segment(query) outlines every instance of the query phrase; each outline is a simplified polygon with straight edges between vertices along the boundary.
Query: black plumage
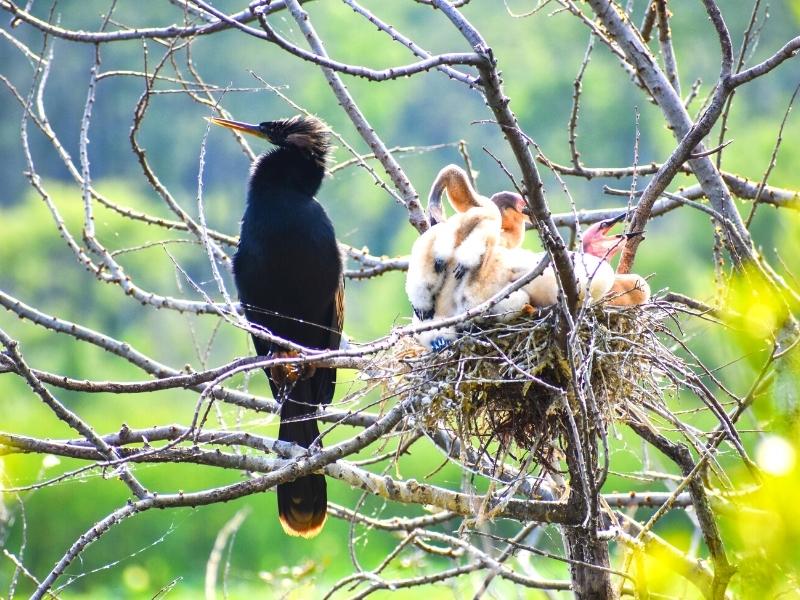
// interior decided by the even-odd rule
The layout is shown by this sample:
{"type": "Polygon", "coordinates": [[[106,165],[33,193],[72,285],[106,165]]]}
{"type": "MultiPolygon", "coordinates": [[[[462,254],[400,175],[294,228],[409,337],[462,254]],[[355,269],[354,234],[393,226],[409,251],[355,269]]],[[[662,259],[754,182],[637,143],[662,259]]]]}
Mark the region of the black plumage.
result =
{"type": "MultiPolygon", "coordinates": [[[[258,157],[251,170],[245,211],[242,219],[239,245],[233,261],[235,283],[248,321],[279,337],[309,348],[334,349],[339,347],[343,315],[342,261],[332,224],[325,210],[314,198],[322,182],[329,145],[329,135],[326,126],[316,118],[298,117],[252,125],[212,118],[215,123],[265,138],[277,147],[258,157]]],[[[328,368],[273,368],[267,374],[274,397],[282,402],[279,439],[294,442],[307,448],[319,438],[317,420],[309,416],[317,411],[318,405],[330,403],[334,393],[336,370],[328,368]]],[[[289,534],[310,537],[320,532],[326,517],[326,483],[323,475],[314,474],[277,487],[279,516],[284,529],[289,534]]],[[[285,350],[253,335],[257,355],[281,355],[285,350]]]]}

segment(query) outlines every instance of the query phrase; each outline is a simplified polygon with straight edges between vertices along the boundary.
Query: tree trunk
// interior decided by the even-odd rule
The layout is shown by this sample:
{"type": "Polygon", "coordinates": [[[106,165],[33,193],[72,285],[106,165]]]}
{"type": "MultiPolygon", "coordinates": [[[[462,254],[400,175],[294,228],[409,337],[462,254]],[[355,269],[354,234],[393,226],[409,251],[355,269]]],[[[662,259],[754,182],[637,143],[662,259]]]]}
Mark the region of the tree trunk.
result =
{"type": "Polygon", "coordinates": [[[570,563],[570,571],[575,600],[612,600],[616,597],[612,588],[609,567],[608,543],[597,538],[597,523],[592,523],[588,528],[581,526],[563,528],[562,532],[569,561],[579,561],[586,564],[570,563]]]}
{"type": "MultiPolygon", "coordinates": [[[[599,508],[599,492],[603,478],[598,469],[598,428],[603,427],[601,419],[594,419],[586,426],[574,422],[565,429],[566,444],[564,448],[566,461],[569,473],[571,526],[562,526],[562,535],[567,556],[570,561],[570,571],[575,600],[612,600],[616,598],[611,583],[608,543],[598,538],[597,532],[603,528],[601,524],[602,514],[599,508]]],[[[572,402],[570,408],[577,421],[581,418],[588,421],[591,417],[582,412],[580,404],[572,402]]]]}

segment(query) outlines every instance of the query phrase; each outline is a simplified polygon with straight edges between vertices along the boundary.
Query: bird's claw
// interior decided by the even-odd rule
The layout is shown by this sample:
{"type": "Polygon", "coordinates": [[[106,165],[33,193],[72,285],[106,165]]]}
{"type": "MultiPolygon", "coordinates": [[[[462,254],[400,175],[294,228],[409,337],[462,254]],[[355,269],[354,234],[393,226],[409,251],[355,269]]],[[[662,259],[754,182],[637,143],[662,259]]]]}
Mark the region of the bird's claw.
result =
{"type": "Polygon", "coordinates": [[[468,269],[463,265],[459,263],[454,269],[454,276],[457,280],[461,280],[467,272],[468,269]]]}
{"type": "Polygon", "coordinates": [[[437,273],[442,273],[445,269],[446,265],[446,261],[440,258],[434,258],[433,264],[434,270],[437,273]]]}
{"type": "MultiPolygon", "coordinates": [[[[301,379],[306,378],[313,374],[313,369],[310,374],[304,365],[288,364],[274,365],[270,370],[271,379],[280,386],[291,386],[301,379]]],[[[297,358],[299,354],[293,351],[282,351],[272,353],[271,358],[275,359],[290,358],[297,358]]]]}
{"type": "Polygon", "coordinates": [[[435,352],[440,352],[446,348],[450,345],[450,341],[444,337],[440,336],[433,339],[430,344],[431,346],[431,350],[435,352]]]}

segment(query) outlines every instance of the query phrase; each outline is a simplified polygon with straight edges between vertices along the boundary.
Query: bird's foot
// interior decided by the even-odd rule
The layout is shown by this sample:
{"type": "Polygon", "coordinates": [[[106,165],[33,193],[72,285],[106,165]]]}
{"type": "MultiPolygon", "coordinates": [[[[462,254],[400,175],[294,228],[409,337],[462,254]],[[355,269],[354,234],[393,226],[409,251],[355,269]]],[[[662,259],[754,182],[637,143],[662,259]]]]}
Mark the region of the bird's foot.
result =
{"type": "MultiPolygon", "coordinates": [[[[299,379],[309,377],[306,371],[310,370],[302,365],[290,364],[274,365],[270,370],[271,377],[276,384],[280,386],[290,386],[296,383],[299,379]]],[[[290,358],[296,358],[300,355],[294,351],[280,351],[272,353],[271,358],[275,359],[290,358]]]]}
{"type": "Polygon", "coordinates": [[[440,352],[446,348],[450,345],[451,341],[444,337],[440,336],[435,338],[430,342],[431,350],[435,352],[440,352]]]}
{"type": "Polygon", "coordinates": [[[457,280],[461,280],[467,272],[469,270],[463,264],[459,263],[455,267],[453,272],[454,276],[457,280]]]}
{"type": "Polygon", "coordinates": [[[434,270],[437,274],[442,273],[445,269],[446,265],[446,261],[444,259],[438,258],[434,258],[433,264],[434,270]]]}
{"type": "Polygon", "coordinates": [[[527,302],[525,305],[523,305],[520,311],[522,315],[527,316],[529,317],[534,315],[537,311],[537,309],[527,302]]]}

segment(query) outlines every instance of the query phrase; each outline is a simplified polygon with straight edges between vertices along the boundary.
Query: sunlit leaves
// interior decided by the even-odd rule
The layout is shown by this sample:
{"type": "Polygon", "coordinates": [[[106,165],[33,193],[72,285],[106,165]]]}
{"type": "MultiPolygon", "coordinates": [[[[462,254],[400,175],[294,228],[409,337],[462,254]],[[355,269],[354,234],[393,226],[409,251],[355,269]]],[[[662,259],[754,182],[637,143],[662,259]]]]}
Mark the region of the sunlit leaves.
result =
{"type": "Polygon", "coordinates": [[[762,597],[800,598],[800,588],[796,585],[800,571],[800,523],[797,500],[800,496],[800,467],[797,462],[798,440],[769,434],[759,442],[755,455],[758,463],[764,472],[763,482],[754,493],[731,499],[736,507],[733,529],[737,550],[740,573],[734,582],[742,591],[741,598],[762,597]]]}

